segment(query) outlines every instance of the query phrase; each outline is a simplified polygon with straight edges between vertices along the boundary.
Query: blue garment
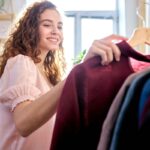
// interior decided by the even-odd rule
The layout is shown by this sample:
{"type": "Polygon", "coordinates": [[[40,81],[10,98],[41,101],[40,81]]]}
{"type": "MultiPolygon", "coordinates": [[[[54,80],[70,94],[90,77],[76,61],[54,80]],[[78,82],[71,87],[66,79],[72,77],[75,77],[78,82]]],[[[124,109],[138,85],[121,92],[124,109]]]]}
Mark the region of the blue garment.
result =
{"type": "Polygon", "coordinates": [[[146,72],[143,72],[145,73],[141,74],[134,79],[129,88],[124,101],[121,108],[117,118],[115,128],[114,126],[114,131],[110,145],[110,150],[134,150],[136,146],[136,139],[138,132],[138,105],[139,99],[141,92],[141,90],[144,84],[150,77],[150,71],[146,72]]]}
{"type": "Polygon", "coordinates": [[[147,101],[150,96],[150,78],[145,84],[141,92],[141,94],[139,104],[139,113],[138,111],[139,115],[138,114],[139,118],[139,126],[140,126],[142,119],[142,113],[144,109],[145,105],[147,102],[147,101]]]}
{"type": "Polygon", "coordinates": [[[136,143],[136,150],[150,150],[150,140],[149,142],[150,136],[150,110],[147,111],[149,112],[147,112],[145,117],[139,129],[138,135],[136,143]]]}

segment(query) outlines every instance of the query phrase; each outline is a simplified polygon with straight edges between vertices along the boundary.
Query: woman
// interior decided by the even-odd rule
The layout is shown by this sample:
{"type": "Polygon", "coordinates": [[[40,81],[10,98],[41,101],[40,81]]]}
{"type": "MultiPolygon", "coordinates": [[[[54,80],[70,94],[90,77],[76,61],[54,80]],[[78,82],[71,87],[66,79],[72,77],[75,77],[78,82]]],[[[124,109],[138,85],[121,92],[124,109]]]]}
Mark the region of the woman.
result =
{"type": "MultiPolygon", "coordinates": [[[[65,81],[60,79],[63,74],[65,65],[64,61],[62,43],[63,41],[63,30],[62,32],[63,25],[60,13],[58,11],[55,5],[48,1],[44,1],[42,2],[38,2],[27,9],[23,17],[18,22],[8,38],[4,46],[4,50],[1,56],[0,71],[0,137],[0,149],[6,150],[48,150],[49,148],[55,119],[54,115],[56,111],[58,100],[61,94],[65,81]]],[[[94,41],[85,57],[84,61],[96,55],[100,55],[102,59],[101,63],[105,65],[112,61],[113,55],[118,62],[120,57],[120,52],[116,45],[110,42],[110,38],[117,39],[122,39],[118,36],[112,36],[104,39],[94,41]]]]}

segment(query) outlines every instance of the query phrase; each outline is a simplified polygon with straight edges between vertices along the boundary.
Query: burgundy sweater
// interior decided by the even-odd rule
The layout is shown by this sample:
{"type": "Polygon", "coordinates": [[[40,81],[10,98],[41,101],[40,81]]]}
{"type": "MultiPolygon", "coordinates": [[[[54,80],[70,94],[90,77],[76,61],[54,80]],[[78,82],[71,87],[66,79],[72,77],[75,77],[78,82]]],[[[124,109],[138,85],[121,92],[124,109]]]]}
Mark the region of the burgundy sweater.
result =
{"type": "Polygon", "coordinates": [[[114,61],[105,67],[100,64],[100,58],[101,57],[97,56],[82,63],[76,66],[70,73],[66,81],[59,103],[57,111],[56,120],[52,141],[51,150],[96,150],[99,139],[100,134],[102,125],[110,106],[114,98],[125,80],[130,74],[134,72],[134,71],[130,64],[129,57],[133,58],[137,60],[146,62],[150,62],[150,55],[143,55],[137,52],[124,41],[117,44],[121,51],[121,60],[118,62],[114,61]]]}

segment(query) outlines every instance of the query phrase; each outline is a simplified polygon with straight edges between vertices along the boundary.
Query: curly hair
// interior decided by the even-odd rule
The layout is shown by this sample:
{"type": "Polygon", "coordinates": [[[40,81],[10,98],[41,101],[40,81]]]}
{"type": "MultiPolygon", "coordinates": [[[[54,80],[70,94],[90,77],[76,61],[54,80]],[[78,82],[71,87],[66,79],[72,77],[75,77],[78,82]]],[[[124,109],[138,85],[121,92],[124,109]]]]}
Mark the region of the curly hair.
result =
{"type": "MultiPolygon", "coordinates": [[[[0,57],[0,77],[1,77],[4,71],[4,69],[8,59],[15,56],[19,54],[25,55],[31,57],[34,62],[34,63],[38,63],[42,60],[39,57],[40,53],[41,53],[37,46],[40,39],[39,38],[39,34],[38,30],[39,24],[39,20],[41,13],[45,11],[47,9],[53,9],[57,10],[56,6],[50,2],[48,1],[43,1],[41,2],[37,2],[35,3],[27,9],[23,16],[15,25],[8,37],[3,46],[3,52],[0,57]]],[[[64,74],[66,63],[65,65],[64,52],[63,48],[62,43],[59,46],[59,50],[55,51],[49,51],[44,61],[44,70],[45,68],[46,75],[51,83],[55,85],[61,80],[62,74],[63,72],[64,74]]]]}

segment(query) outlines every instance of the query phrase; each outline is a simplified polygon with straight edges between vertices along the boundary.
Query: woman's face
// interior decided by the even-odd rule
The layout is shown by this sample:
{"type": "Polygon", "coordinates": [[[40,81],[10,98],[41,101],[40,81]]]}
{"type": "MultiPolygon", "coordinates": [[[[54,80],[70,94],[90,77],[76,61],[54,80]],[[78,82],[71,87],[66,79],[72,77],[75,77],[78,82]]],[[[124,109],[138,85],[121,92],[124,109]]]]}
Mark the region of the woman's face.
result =
{"type": "Polygon", "coordinates": [[[40,40],[39,45],[38,43],[39,48],[43,51],[47,51],[52,50],[52,51],[57,50],[59,49],[59,45],[62,41],[63,39],[62,24],[63,26],[60,14],[54,9],[46,9],[40,16],[39,30],[40,40]]]}

